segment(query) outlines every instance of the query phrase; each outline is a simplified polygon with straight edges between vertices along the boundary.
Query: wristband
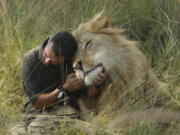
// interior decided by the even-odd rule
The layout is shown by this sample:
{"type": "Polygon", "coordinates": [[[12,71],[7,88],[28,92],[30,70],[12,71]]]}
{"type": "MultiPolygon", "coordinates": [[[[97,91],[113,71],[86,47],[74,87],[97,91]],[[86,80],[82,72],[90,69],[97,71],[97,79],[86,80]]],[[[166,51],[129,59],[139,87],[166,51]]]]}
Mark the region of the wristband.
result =
{"type": "Polygon", "coordinates": [[[62,99],[66,97],[67,95],[67,90],[66,89],[62,87],[58,87],[59,94],[58,95],[58,99],[62,99]]]}

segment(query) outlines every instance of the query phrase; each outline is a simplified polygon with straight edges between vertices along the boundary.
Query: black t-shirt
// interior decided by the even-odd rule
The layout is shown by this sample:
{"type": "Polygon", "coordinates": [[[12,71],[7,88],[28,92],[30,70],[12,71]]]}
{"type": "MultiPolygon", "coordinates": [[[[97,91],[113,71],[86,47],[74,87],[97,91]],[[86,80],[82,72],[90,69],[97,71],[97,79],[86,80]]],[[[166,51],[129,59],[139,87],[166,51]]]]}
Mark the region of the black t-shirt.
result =
{"type": "MultiPolygon", "coordinates": [[[[48,39],[46,39],[41,46],[39,46],[33,49],[26,53],[23,62],[23,68],[22,66],[23,74],[23,84],[26,95],[29,97],[29,103],[33,104],[32,103],[37,99],[40,94],[44,93],[48,93],[52,91],[58,87],[63,85],[65,82],[67,75],[74,72],[72,66],[72,62],[65,62],[64,64],[60,65],[57,66],[53,65],[46,66],[42,64],[43,55],[42,55],[44,47],[45,47],[48,41],[48,39]]],[[[25,106],[25,110],[27,107],[28,106],[25,106]]],[[[74,95],[78,95],[76,94],[74,93],[74,95]]]]}

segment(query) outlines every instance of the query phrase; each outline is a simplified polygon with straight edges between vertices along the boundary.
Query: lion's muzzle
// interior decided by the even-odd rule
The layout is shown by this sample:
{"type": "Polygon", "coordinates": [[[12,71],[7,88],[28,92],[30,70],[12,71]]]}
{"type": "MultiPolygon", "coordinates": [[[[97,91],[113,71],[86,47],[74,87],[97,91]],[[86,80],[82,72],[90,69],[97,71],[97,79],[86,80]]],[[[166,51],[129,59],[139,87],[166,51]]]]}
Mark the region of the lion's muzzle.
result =
{"type": "Polygon", "coordinates": [[[74,67],[75,73],[78,79],[83,79],[85,83],[86,86],[89,86],[93,85],[93,82],[98,75],[99,73],[103,71],[103,64],[101,63],[95,66],[89,70],[88,71],[84,71],[83,67],[81,62],[80,61],[76,64],[78,65],[74,67]]]}

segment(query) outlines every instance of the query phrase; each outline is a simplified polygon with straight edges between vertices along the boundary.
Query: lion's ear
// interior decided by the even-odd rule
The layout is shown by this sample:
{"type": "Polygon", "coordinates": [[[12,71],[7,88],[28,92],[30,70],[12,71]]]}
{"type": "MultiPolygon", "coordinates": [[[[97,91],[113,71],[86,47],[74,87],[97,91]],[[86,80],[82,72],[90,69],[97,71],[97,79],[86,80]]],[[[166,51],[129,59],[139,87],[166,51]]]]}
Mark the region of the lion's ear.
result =
{"type": "Polygon", "coordinates": [[[90,20],[89,24],[91,28],[93,31],[97,31],[102,29],[111,27],[112,25],[110,24],[112,24],[110,19],[109,19],[105,16],[103,16],[103,12],[101,12],[95,16],[92,20],[90,20]]]}

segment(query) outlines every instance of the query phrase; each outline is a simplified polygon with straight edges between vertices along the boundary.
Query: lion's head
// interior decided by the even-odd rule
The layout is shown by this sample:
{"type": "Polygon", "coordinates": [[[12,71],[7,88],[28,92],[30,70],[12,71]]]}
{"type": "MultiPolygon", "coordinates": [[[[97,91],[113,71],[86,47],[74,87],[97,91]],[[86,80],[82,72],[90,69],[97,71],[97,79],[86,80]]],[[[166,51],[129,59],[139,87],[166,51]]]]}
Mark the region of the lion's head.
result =
{"type": "Polygon", "coordinates": [[[122,103],[127,96],[134,98],[132,102],[133,102],[142,96],[147,94],[152,98],[155,93],[151,92],[158,87],[157,84],[158,81],[154,75],[149,68],[148,64],[147,64],[145,56],[141,52],[136,46],[137,42],[128,40],[126,37],[121,34],[123,30],[116,28],[112,28],[110,20],[106,17],[102,15],[104,13],[98,13],[94,18],[87,22],[79,25],[79,26],[73,33],[76,38],[78,42],[78,50],[75,61],[73,65],[79,77],[89,81],[85,81],[87,85],[91,85],[92,80],[94,79],[98,72],[101,72],[102,68],[100,67],[104,66],[107,71],[110,81],[107,82],[106,89],[103,93],[99,99],[101,102],[108,101],[107,98],[111,98],[111,102],[117,102],[122,103]]]}

